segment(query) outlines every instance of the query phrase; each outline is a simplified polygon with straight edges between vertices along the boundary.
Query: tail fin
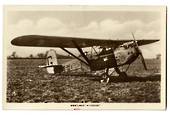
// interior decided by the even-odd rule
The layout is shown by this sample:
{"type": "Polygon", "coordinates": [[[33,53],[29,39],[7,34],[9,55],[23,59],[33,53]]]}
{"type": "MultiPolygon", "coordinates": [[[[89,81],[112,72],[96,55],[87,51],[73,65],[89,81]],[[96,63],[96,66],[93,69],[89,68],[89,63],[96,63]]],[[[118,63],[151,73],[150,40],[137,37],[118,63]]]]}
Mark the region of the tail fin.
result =
{"type": "Polygon", "coordinates": [[[64,69],[65,68],[61,65],[58,65],[57,55],[56,54],[55,50],[52,50],[52,49],[47,52],[46,66],[38,66],[41,67],[46,68],[48,73],[50,74],[61,73],[64,69]]]}
{"type": "Polygon", "coordinates": [[[47,53],[47,57],[46,64],[48,66],[58,65],[57,55],[56,54],[55,50],[51,50],[53,49],[49,50],[47,53]]]}

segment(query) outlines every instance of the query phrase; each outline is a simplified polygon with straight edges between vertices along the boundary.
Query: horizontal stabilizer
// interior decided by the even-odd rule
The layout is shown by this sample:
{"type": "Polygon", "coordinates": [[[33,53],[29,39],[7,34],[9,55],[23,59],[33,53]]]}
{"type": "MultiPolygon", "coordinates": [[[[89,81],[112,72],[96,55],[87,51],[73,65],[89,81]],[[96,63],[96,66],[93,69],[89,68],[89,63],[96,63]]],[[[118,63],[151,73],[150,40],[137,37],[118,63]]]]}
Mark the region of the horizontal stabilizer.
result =
{"type": "Polygon", "coordinates": [[[58,67],[63,65],[41,65],[37,67],[42,68],[54,67],[58,67]]]}

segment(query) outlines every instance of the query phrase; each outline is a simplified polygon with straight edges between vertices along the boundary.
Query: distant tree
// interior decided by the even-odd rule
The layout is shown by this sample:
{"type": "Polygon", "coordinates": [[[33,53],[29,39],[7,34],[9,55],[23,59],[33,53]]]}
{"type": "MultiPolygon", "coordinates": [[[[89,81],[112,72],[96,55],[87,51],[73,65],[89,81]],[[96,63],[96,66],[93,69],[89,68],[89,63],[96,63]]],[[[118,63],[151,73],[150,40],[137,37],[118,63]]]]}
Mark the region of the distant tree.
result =
{"type": "Polygon", "coordinates": [[[30,58],[34,58],[34,57],[31,53],[29,57],[30,58]]]}
{"type": "Polygon", "coordinates": [[[43,53],[38,53],[37,56],[39,58],[45,58],[45,54],[43,53]]]}
{"type": "Polygon", "coordinates": [[[46,51],[44,57],[47,57],[48,51],[46,51]]]}
{"type": "Polygon", "coordinates": [[[10,59],[11,57],[12,56],[7,56],[7,59],[10,59]]]}
{"type": "Polygon", "coordinates": [[[17,58],[18,57],[15,51],[13,52],[12,53],[10,57],[13,58],[17,58]]]}
{"type": "Polygon", "coordinates": [[[156,59],[161,59],[161,54],[157,54],[156,57],[156,59]]]}

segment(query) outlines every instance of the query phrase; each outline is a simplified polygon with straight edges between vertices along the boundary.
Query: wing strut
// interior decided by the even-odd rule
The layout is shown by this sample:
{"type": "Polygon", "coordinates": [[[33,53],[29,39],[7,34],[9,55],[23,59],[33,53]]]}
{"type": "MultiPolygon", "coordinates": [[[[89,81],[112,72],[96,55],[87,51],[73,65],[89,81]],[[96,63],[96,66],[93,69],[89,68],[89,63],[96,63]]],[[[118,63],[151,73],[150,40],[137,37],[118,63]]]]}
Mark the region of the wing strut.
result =
{"type": "Polygon", "coordinates": [[[73,42],[75,46],[83,57],[87,62],[89,65],[90,63],[90,61],[89,60],[82,50],[75,41],[72,40],[72,42],[73,42]]]}
{"type": "Polygon", "coordinates": [[[76,56],[72,53],[66,49],[62,47],[60,47],[60,48],[72,56],[80,61],[88,66],[89,66],[89,64],[76,56]]]}

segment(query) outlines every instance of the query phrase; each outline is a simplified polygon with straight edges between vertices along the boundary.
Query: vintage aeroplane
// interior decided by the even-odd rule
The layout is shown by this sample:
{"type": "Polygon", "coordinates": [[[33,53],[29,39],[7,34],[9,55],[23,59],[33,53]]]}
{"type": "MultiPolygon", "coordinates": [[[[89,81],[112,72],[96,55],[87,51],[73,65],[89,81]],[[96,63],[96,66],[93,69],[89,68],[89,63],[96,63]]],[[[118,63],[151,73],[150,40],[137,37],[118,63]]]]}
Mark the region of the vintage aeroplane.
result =
{"type": "MultiPolygon", "coordinates": [[[[56,47],[60,48],[66,52],[70,55],[77,59],[81,62],[89,67],[91,71],[105,70],[103,74],[101,75],[102,79],[99,81],[103,82],[108,83],[111,75],[109,73],[109,69],[112,68],[118,73],[120,77],[127,77],[126,71],[127,71],[131,63],[134,62],[140,55],[145,70],[147,70],[147,68],[141,51],[139,48],[139,46],[152,43],[160,40],[156,39],[148,40],[136,40],[134,34],[132,33],[133,40],[124,40],[98,39],[92,39],[86,38],[70,37],[52,36],[32,35],[27,35],[18,37],[12,40],[11,42],[13,45],[22,46],[46,47],[56,47]],[[81,56],[77,56],[71,52],[67,49],[65,48],[76,48],[79,52],[81,56]],[[87,48],[87,47],[91,48],[91,51],[86,54],[83,50],[83,48],[87,48]],[[128,65],[126,70],[122,71],[119,68],[123,66],[128,65]]],[[[48,64],[50,65],[45,67],[51,67],[55,69],[60,68],[61,71],[62,67],[60,66],[55,66],[48,64]]]]}

